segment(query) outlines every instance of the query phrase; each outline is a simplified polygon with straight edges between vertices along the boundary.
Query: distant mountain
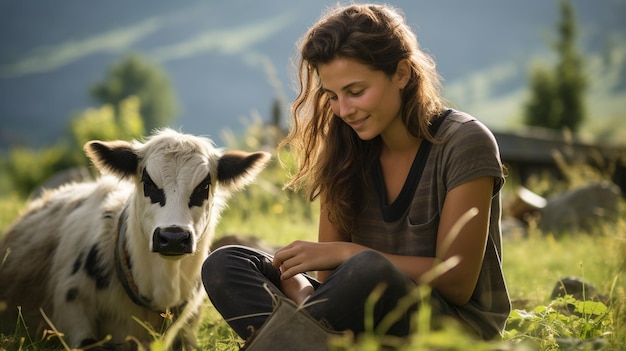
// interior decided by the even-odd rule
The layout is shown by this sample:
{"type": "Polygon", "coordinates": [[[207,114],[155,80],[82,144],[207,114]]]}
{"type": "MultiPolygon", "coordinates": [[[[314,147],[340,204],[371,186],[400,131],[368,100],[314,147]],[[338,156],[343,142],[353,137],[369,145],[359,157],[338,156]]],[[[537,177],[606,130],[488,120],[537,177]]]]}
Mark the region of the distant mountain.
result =
{"type": "MultiPolygon", "coordinates": [[[[209,135],[221,144],[220,135],[226,129],[241,131],[252,114],[257,113],[267,119],[274,98],[282,98],[286,105],[293,97],[289,60],[295,51],[295,42],[319,16],[322,10],[337,1],[248,0],[222,1],[111,0],[105,1],[65,0],[61,1],[35,0],[24,1],[8,0],[0,3],[0,150],[15,145],[44,146],[54,142],[66,132],[70,117],[95,104],[88,97],[89,86],[105,77],[109,66],[129,51],[139,51],[161,65],[169,75],[183,111],[173,126],[193,133],[209,135]]],[[[422,46],[435,56],[446,87],[445,93],[458,107],[476,115],[494,129],[510,128],[519,119],[519,106],[524,97],[528,70],[532,61],[539,57],[549,60],[552,54],[546,37],[555,36],[555,26],[558,19],[558,1],[535,0],[510,2],[487,0],[405,1],[388,1],[403,9],[422,46]]],[[[626,41],[625,0],[591,1],[573,1],[579,21],[581,46],[590,57],[590,69],[596,80],[590,103],[601,106],[604,116],[622,119],[626,99],[626,41]]]]}

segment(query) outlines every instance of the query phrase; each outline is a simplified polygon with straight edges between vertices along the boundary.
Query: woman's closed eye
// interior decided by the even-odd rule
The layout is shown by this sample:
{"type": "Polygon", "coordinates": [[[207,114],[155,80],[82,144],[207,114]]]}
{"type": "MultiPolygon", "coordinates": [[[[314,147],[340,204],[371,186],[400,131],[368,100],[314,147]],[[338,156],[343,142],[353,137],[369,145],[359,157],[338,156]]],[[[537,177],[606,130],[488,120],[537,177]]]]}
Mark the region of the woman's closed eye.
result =
{"type": "Polygon", "coordinates": [[[350,91],[347,93],[351,96],[356,97],[363,95],[365,89],[362,89],[354,91],[350,91]]]}
{"type": "MultiPolygon", "coordinates": [[[[347,94],[348,95],[352,97],[358,97],[364,94],[365,90],[366,89],[358,89],[360,90],[348,91],[347,94]]],[[[327,93],[328,99],[332,101],[336,101],[338,100],[338,96],[335,94],[333,94],[327,93]]]]}

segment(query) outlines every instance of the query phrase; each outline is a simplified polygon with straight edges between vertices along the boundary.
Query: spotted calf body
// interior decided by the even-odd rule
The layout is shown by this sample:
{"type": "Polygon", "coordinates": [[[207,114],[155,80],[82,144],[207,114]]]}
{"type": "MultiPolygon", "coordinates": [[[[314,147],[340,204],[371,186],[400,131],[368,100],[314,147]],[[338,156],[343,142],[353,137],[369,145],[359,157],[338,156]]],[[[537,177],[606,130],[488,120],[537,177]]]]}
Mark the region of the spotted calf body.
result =
{"type": "Polygon", "coordinates": [[[209,139],[164,129],[142,142],[113,142],[91,141],[85,145],[85,152],[103,175],[94,181],[70,184],[46,192],[30,203],[25,211],[1,238],[0,247],[0,325],[3,329],[14,328],[19,308],[31,335],[47,327],[42,317],[44,313],[73,347],[84,346],[111,336],[109,345],[127,347],[126,336],[132,336],[147,343],[152,340],[147,329],[135,320],[143,321],[159,332],[164,321],[161,313],[172,311],[175,317],[185,309],[189,312],[181,331],[180,346],[189,349],[194,346],[200,318],[198,311],[204,294],[200,282],[200,268],[207,254],[219,216],[229,195],[252,181],[269,160],[269,154],[262,152],[247,153],[217,149],[209,139]]]}

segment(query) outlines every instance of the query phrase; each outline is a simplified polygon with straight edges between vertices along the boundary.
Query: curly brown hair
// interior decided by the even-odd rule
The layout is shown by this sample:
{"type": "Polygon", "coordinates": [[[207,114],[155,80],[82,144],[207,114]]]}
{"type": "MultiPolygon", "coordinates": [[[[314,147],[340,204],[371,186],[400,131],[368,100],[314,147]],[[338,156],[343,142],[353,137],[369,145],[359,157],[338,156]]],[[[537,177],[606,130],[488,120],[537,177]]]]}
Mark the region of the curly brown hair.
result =
{"type": "Polygon", "coordinates": [[[381,71],[390,77],[394,74],[400,61],[407,59],[412,70],[410,80],[402,92],[401,118],[407,129],[413,136],[435,141],[428,128],[432,120],[443,112],[444,108],[440,92],[441,82],[433,59],[421,50],[415,36],[400,11],[387,5],[354,4],[331,9],[318,20],[301,39],[299,47],[300,57],[298,71],[299,92],[292,105],[292,119],[288,136],[284,139],[279,148],[289,147],[298,169],[286,186],[296,190],[305,187],[310,202],[320,197],[329,214],[329,219],[341,234],[349,239],[354,221],[362,206],[363,187],[367,185],[369,168],[379,157],[381,146],[380,136],[369,141],[361,140],[353,130],[332,112],[327,94],[322,90],[317,71],[318,65],[328,63],[338,57],[353,59],[366,65],[372,69],[381,71]]]}

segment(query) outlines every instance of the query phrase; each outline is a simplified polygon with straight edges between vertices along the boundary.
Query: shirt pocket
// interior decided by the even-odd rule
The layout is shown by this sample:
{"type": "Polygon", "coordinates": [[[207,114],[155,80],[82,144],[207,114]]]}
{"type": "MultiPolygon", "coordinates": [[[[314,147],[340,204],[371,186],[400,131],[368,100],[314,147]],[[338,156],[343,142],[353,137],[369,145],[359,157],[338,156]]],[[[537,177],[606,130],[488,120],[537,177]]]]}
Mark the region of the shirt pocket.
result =
{"type": "Polygon", "coordinates": [[[414,255],[428,257],[435,257],[436,249],[438,225],[439,223],[439,214],[436,214],[424,223],[414,223],[409,216],[407,219],[407,225],[410,236],[410,241],[413,248],[414,255]]]}

